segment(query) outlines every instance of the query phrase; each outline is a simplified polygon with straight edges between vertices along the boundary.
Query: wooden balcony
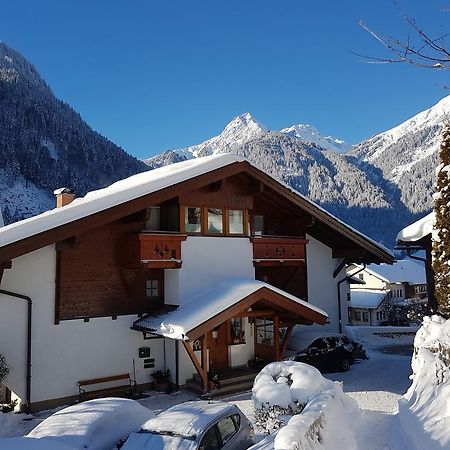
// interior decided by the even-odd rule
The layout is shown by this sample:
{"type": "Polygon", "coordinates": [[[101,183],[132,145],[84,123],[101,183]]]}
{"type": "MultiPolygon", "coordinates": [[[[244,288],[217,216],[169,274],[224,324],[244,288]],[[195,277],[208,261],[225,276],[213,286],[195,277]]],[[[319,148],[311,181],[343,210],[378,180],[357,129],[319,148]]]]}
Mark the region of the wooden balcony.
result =
{"type": "Polygon", "coordinates": [[[179,234],[167,234],[147,233],[144,232],[126,236],[123,249],[125,266],[129,268],[154,268],[173,269],[180,268],[182,263],[181,248],[181,242],[186,240],[187,236],[179,234]]]}
{"type": "Polygon", "coordinates": [[[299,266],[305,262],[305,252],[307,240],[303,238],[276,236],[255,236],[252,238],[253,248],[253,260],[254,266],[299,266]]]}

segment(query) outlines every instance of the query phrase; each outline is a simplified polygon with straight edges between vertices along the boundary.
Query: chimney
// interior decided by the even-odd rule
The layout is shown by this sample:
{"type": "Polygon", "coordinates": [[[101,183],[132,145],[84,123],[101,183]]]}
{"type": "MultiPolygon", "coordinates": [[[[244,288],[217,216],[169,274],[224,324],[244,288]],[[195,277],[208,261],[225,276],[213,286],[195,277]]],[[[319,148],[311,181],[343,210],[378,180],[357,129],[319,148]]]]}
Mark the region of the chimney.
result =
{"type": "Polygon", "coordinates": [[[56,198],[56,207],[59,208],[67,205],[72,202],[75,198],[75,195],[72,189],[66,187],[62,187],[54,191],[54,194],[56,198]]]}

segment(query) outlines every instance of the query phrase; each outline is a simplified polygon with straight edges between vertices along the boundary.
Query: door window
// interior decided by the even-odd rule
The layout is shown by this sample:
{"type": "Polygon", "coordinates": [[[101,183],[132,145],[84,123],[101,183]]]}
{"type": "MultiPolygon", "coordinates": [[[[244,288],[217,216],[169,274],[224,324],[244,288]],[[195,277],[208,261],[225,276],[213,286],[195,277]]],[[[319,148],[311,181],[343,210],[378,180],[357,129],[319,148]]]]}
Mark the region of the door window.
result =
{"type": "Polygon", "coordinates": [[[222,440],[222,444],[225,445],[235,433],[237,430],[234,422],[231,416],[227,417],[228,418],[223,419],[219,422],[218,423],[218,427],[222,440]]]}
{"type": "Polygon", "coordinates": [[[199,449],[200,450],[217,450],[221,447],[220,446],[217,433],[216,430],[216,426],[213,426],[206,432],[200,444],[199,449]]]}

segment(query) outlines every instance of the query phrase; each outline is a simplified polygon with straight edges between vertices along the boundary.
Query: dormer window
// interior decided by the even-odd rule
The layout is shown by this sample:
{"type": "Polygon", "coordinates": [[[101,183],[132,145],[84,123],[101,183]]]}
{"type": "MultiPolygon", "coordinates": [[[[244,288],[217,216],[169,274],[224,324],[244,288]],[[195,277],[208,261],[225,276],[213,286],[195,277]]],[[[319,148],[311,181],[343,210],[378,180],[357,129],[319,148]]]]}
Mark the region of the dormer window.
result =
{"type": "Polygon", "coordinates": [[[229,211],[228,209],[228,220],[229,234],[237,234],[241,235],[244,234],[244,214],[242,210],[234,210],[230,209],[229,211]]]}
{"type": "Polygon", "coordinates": [[[208,208],[207,218],[208,222],[207,227],[208,225],[208,234],[223,234],[223,213],[222,209],[216,208],[208,208]]]}
{"type": "Polygon", "coordinates": [[[201,233],[202,229],[201,224],[201,218],[202,214],[201,213],[202,209],[199,207],[185,207],[185,220],[184,224],[186,233],[201,233]]]}

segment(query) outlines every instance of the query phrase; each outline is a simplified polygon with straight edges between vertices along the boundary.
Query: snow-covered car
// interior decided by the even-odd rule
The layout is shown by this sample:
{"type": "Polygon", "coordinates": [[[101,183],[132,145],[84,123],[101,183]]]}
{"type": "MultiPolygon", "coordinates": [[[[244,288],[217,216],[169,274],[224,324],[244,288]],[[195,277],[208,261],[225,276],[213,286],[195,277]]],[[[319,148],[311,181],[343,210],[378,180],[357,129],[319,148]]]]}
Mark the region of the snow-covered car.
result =
{"type": "Polygon", "coordinates": [[[51,443],[53,447],[48,444],[48,448],[58,448],[55,444],[61,444],[61,448],[69,447],[75,449],[101,450],[107,448],[113,448],[117,443],[126,439],[132,432],[137,431],[144,422],[156,416],[153,412],[134,400],[110,397],[110,398],[95,399],[71,406],[58,411],[43,421],[27,435],[27,438],[35,438],[26,441],[30,448],[45,448],[44,442],[51,443]],[[32,447],[34,441],[37,447],[32,447]]]}
{"type": "Polygon", "coordinates": [[[288,355],[286,359],[309,364],[324,372],[331,371],[348,371],[355,360],[353,343],[347,336],[338,333],[318,332],[300,332],[292,336],[288,344],[288,355]]]}
{"type": "Polygon", "coordinates": [[[216,450],[220,449],[229,450],[241,450],[246,449],[252,445],[254,440],[253,426],[236,405],[219,401],[191,401],[174,406],[161,413],[157,417],[146,422],[138,433],[132,433],[123,446],[122,450],[216,450]]]}

